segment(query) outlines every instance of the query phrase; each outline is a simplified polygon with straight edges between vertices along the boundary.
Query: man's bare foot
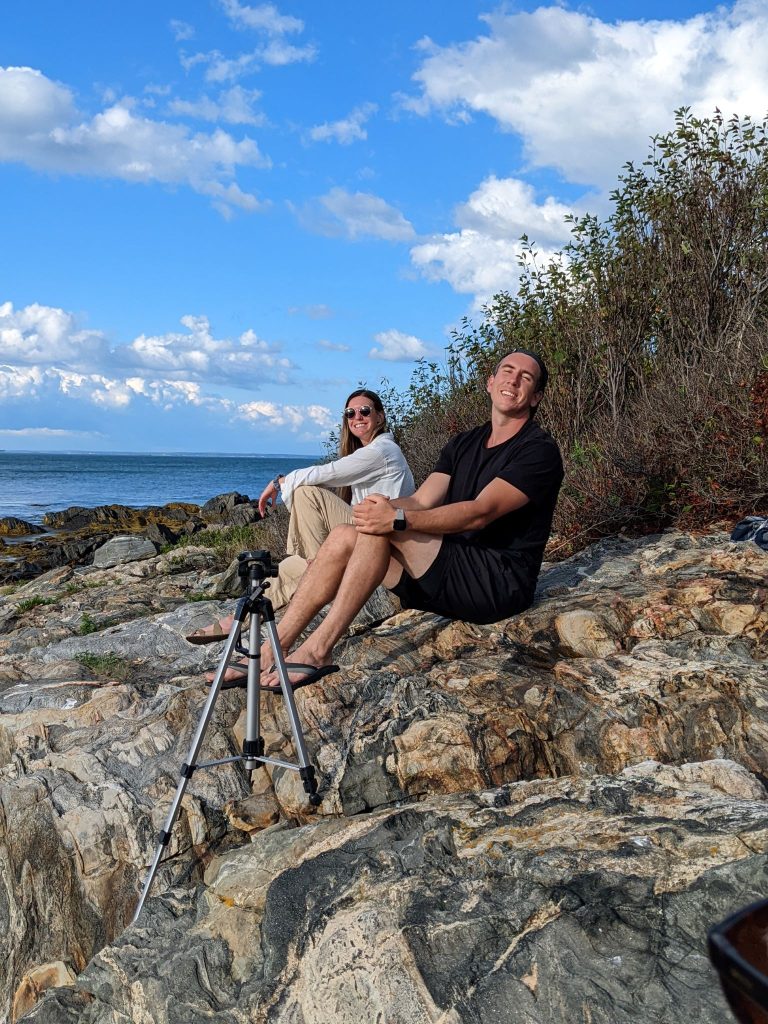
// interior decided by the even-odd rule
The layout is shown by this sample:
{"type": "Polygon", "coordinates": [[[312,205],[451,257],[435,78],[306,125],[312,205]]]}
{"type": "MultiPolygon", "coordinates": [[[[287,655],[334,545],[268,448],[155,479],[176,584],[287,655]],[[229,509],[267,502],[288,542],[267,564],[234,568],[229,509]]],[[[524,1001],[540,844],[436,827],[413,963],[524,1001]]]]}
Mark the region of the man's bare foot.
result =
{"type": "MultiPolygon", "coordinates": [[[[229,666],[226,671],[223,678],[223,682],[235,682],[244,678],[247,673],[247,662],[241,661],[229,666]]],[[[206,672],[205,677],[208,683],[212,683],[214,680],[219,670],[206,672]]]]}
{"type": "MultiPolygon", "coordinates": [[[[326,676],[339,670],[337,665],[318,666],[291,661],[286,663],[286,668],[289,682],[294,691],[314,683],[326,676]]],[[[277,672],[273,671],[262,681],[261,688],[279,694],[282,690],[277,672]]]]}

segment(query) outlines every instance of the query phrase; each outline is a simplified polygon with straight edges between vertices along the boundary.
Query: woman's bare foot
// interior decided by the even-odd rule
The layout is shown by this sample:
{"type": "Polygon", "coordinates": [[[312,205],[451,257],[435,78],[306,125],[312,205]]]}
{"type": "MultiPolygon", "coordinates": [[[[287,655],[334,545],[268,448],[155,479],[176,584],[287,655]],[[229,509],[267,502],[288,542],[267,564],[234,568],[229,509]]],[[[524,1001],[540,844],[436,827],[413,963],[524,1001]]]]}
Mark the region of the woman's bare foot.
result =
{"type": "Polygon", "coordinates": [[[234,619],[232,615],[226,618],[215,622],[210,625],[197,630],[185,637],[187,642],[197,645],[202,645],[221,641],[227,638],[231,629],[234,619]]]}

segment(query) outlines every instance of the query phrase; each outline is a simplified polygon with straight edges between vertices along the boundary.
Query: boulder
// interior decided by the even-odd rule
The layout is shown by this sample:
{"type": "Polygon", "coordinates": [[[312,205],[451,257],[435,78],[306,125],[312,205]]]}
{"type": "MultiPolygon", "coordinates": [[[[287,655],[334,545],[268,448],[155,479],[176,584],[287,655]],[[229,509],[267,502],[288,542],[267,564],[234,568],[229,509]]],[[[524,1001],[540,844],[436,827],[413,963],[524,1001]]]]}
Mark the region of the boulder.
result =
{"type": "Polygon", "coordinates": [[[16,517],[0,517],[0,536],[15,537],[30,536],[40,534],[44,532],[44,528],[38,525],[30,523],[16,517]]]}
{"type": "Polygon", "coordinates": [[[129,536],[115,536],[94,551],[93,564],[98,567],[104,568],[152,557],[157,554],[157,549],[151,541],[144,537],[129,536]]]}

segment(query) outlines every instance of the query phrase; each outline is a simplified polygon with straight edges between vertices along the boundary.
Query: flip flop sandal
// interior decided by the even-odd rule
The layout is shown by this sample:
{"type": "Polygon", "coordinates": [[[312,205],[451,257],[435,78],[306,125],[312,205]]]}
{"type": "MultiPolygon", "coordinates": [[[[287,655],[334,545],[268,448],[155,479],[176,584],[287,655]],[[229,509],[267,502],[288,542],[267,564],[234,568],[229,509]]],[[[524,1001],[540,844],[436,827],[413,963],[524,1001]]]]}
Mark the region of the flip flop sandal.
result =
{"type": "MultiPolygon", "coordinates": [[[[238,688],[243,689],[247,689],[247,666],[235,665],[229,665],[227,671],[235,672],[235,676],[222,682],[220,688],[222,690],[238,688]]],[[[209,687],[213,685],[213,680],[208,680],[205,684],[209,687]]]]}
{"type": "Polygon", "coordinates": [[[184,637],[186,641],[194,645],[205,645],[221,641],[227,638],[229,634],[221,629],[220,623],[216,622],[212,627],[208,627],[196,631],[184,637]]]}
{"type": "MultiPolygon", "coordinates": [[[[313,665],[294,663],[286,663],[287,672],[301,672],[305,673],[303,677],[292,685],[293,691],[312,684],[322,678],[339,670],[339,665],[323,666],[319,668],[313,665]]],[[[228,671],[234,672],[235,676],[222,682],[220,689],[247,689],[247,666],[229,666],[228,671]]],[[[277,693],[283,693],[279,684],[275,686],[261,686],[262,691],[277,693]]],[[[208,681],[206,685],[211,686],[213,681],[208,681]]]]}
{"type": "MultiPolygon", "coordinates": [[[[303,672],[304,674],[301,679],[291,684],[294,691],[314,683],[325,676],[338,671],[340,666],[334,665],[318,667],[308,664],[290,663],[286,663],[285,667],[289,674],[292,672],[303,672]]],[[[281,693],[282,689],[279,684],[275,686],[262,686],[261,689],[268,692],[281,693]]]]}

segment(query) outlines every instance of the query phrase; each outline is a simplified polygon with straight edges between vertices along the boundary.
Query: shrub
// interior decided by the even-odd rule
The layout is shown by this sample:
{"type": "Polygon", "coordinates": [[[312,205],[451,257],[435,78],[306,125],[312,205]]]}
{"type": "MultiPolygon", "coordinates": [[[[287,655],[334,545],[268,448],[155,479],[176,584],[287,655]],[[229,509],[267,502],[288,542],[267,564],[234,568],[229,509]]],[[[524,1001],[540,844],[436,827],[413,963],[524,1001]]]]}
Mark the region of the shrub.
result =
{"type": "Polygon", "coordinates": [[[97,631],[101,628],[87,612],[82,614],[78,632],[81,635],[87,635],[97,631]]]}
{"type": "Polygon", "coordinates": [[[16,613],[22,613],[40,606],[55,604],[57,599],[58,598],[44,598],[38,595],[20,601],[16,608],[16,613]]]}
{"type": "Polygon", "coordinates": [[[75,660],[86,668],[92,671],[98,676],[112,678],[118,680],[126,680],[130,674],[130,663],[116,654],[110,653],[98,655],[91,653],[84,653],[77,656],[75,660]]]}
{"type": "Polygon", "coordinates": [[[695,527],[760,511],[768,490],[768,120],[695,118],[682,108],[673,131],[653,139],[649,158],[639,167],[627,163],[612,196],[613,210],[604,223],[591,215],[571,220],[571,240],[560,255],[542,265],[535,247],[525,238],[517,294],[499,293],[485,309],[479,326],[466,319],[455,333],[444,366],[421,362],[405,392],[388,397],[388,407],[418,483],[428,474],[447,436],[482,422],[489,413],[484,383],[499,357],[514,347],[539,351],[550,369],[550,384],[537,416],[559,441],[566,466],[566,479],[557,511],[551,551],[563,555],[621,527],[646,530],[668,525],[695,527]]]}

